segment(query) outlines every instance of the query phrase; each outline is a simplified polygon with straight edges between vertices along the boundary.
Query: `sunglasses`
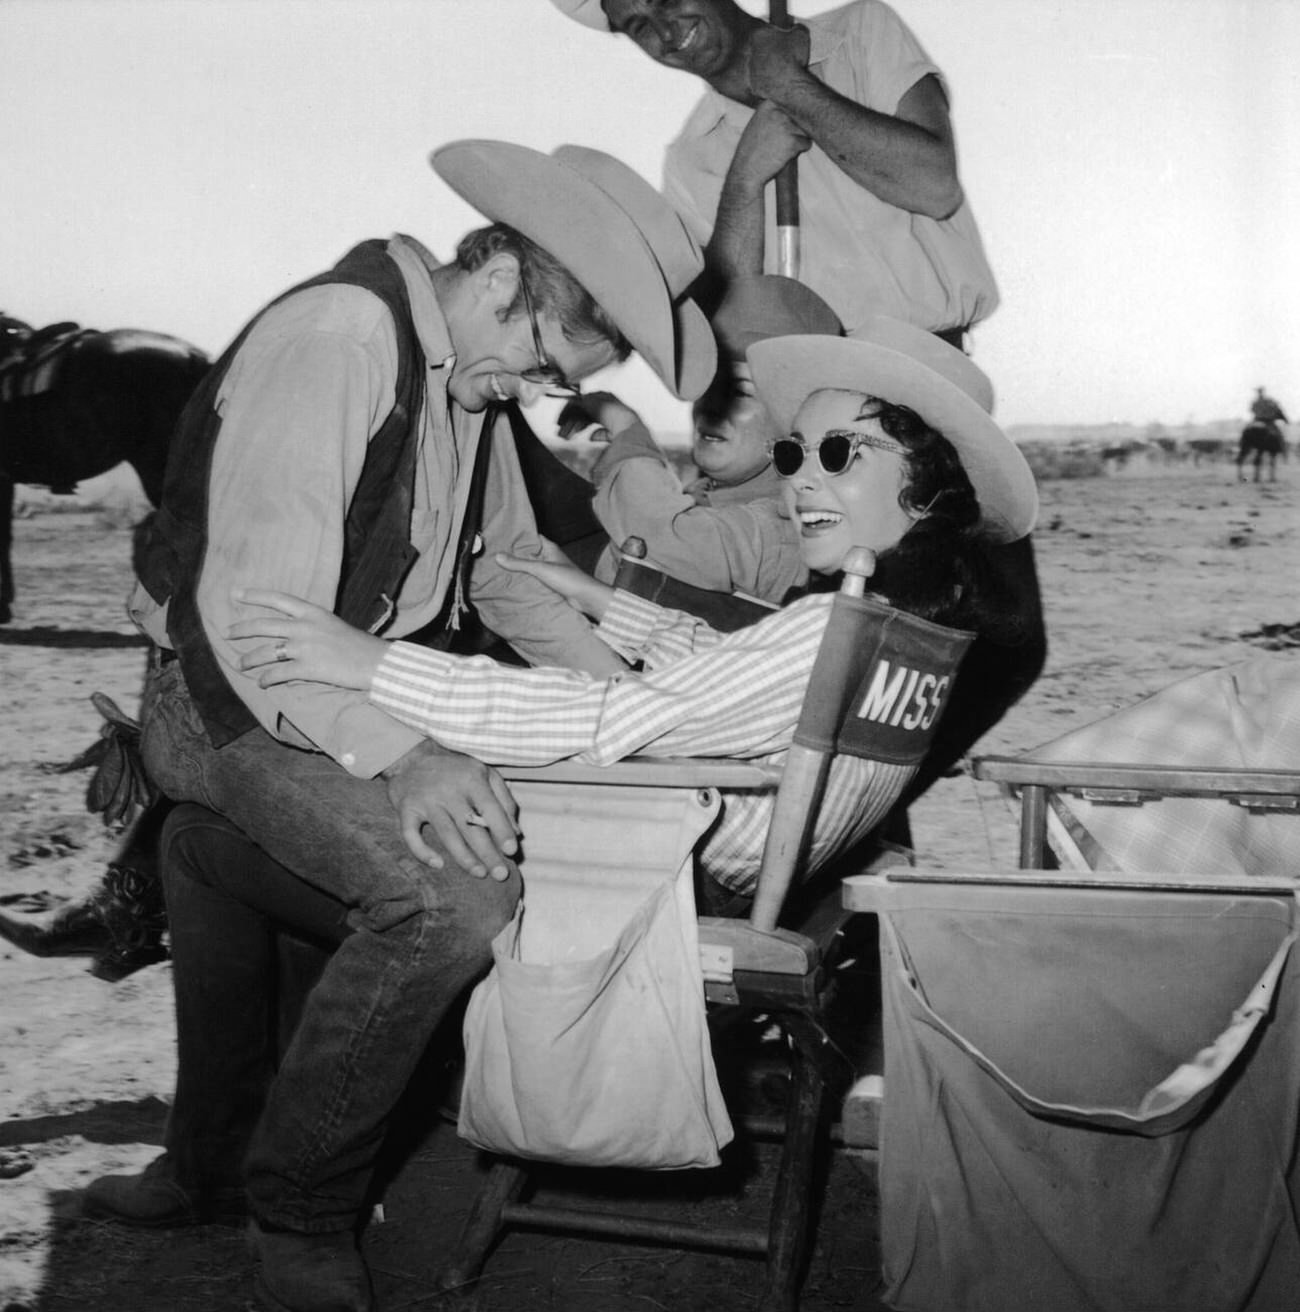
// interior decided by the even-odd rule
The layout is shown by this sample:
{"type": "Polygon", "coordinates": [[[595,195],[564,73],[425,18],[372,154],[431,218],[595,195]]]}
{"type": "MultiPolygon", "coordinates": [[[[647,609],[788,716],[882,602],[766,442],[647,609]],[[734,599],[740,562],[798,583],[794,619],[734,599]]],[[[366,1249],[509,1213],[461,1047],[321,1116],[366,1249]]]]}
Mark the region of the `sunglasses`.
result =
{"type": "MultiPolygon", "coordinates": [[[[908,454],[906,447],[886,437],[843,430],[830,430],[814,448],[822,471],[828,475],[835,476],[844,473],[861,447],[871,447],[904,456],[908,454]]],[[[790,437],[775,440],[770,445],[769,451],[774,468],[779,476],[789,478],[798,473],[810,451],[801,438],[790,437]]]]}
{"type": "Polygon", "coordinates": [[[540,327],[529,292],[526,279],[521,272],[520,285],[525,307],[530,323],[537,365],[519,371],[518,376],[525,381],[544,387],[549,394],[563,396],[580,396],[580,386],[568,380],[562,370],[548,357],[542,342],[540,327]]]}

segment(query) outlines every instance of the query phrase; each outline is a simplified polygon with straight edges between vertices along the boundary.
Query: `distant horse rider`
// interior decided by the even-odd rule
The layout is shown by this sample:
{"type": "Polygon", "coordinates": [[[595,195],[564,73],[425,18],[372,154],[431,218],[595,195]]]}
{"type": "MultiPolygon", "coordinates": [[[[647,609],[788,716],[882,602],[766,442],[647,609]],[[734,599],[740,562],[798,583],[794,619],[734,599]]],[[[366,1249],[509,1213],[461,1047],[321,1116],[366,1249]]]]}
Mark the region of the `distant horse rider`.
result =
{"type": "Polygon", "coordinates": [[[1279,423],[1289,423],[1289,420],[1279,403],[1265,392],[1261,386],[1256,388],[1256,395],[1250,406],[1253,419],[1257,422],[1269,425],[1276,428],[1279,423]]]}
{"type": "Polygon", "coordinates": [[[1248,458],[1253,457],[1256,482],[1260,481],[1263,459],[1268,456],[1271,480],[1276,480],[1276,464],[1279,456],[1286,456],[1286,439],[1280,424],[1290,423],[1287,416],[1278,402],[1266,393],[1260,385],[1250,405],[1252,421],[1242,430],[1236,462],[1238,481],[1245,481],[1244,466],[1248,458]]]}

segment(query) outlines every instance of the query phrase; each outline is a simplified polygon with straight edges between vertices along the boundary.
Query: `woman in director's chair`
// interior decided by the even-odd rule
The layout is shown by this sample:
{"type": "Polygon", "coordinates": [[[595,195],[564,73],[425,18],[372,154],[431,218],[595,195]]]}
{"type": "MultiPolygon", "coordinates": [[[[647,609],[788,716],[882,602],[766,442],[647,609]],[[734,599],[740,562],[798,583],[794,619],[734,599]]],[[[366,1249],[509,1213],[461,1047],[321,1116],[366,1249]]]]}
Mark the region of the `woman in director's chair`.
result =
{"type": "MultiPolygon", "coordinates": [[[[634,753],[657,756],[738,756],[780,761],[791,740],[833,593],[813,593],[736,634],[718,634],[703,622],[615,590],[562,563],[506,562],[541,578],[599,622],[599,636],[644,671],[602,680],[569,670],[505,668],[481,657],[457,657],[360,633],[320,608],[283,594],[249,591],[244,599],[268,606],[267,616],[237,623],[230,637],[268,639],[245,654],[241,667],[265,686],[302,678],[362,689],[381,708],[446,745],[493,764],[538,765],[570,757],[602,765],[634,753]]],[[[986,413],[987,380],[965,356],[928,334],[882,315],[851,338],[804,336],[768,339],[749,350],[756,386],[788,433],[772,447],[787,513],[800,525],[800,550],[811,571],[833,584],[850,549],[865,546],[877,556],[869,589],[891,605],[943,625],[996,633],[1000,619],[971,567],[971,543],[980,538],[1007,542],[1029,533],[1038,504],[1032,475],[1023,456],[986,413]]],[[[816,868],[873,829],[907,784],[912,768],[838,757],[813,837],[809,866],[816,868]]],[[[737,794],[724,799],[723,817],[700,851],[701,870],[728,893],[752,891],[771,795],[737,794]]],[[[481,819],[499,846],[514,835],[511,806],[504,797],[497,813],[481,819]]]]}

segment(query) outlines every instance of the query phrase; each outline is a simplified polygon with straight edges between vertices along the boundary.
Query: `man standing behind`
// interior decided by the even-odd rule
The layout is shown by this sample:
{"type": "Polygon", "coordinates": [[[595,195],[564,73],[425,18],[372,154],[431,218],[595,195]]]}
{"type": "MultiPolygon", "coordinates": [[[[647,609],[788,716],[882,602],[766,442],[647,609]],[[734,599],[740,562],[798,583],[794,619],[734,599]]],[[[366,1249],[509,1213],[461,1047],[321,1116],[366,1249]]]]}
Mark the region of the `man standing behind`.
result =
{"type": "Polygon", "coordinates": [[[992,312],[999,298],[974,219],[960,186],[946,89],[940,72],[893,10],[878,0],[858,0],[781,30],[742,10],[734,0],[552,0],[563,12],[589,27],[626,35],[658,63],[696,75],[709,86],[666,155],[664,192],[706,249],[709,266],[720,279],[776,270],[775,219],[767,185],[790,159],[798,158],[802,258],[798,277],[831,304],[849,334],[873,312],[901,318],[961,345],[965,331],[992,312]]]}
{"type": "Polygon", "coordinates": [[[490,964],[490,940],[508,921],[519,894],[514,803],[498,774],[469,757],[441,749],[352,694],[299,683],[268,691],[238,674],[242,645],[225,637],[231,622],[250,616],[241,589],[264,585],[300,591],[359,627],[389,636],[452,632],[466,600],[529,660],[609,673],[624,667],[565,602],[533,579],[495,566],[496,552],[542,553],[503,407],[573,385],[636,348],[676,396],[693,399],[714,375],[714,350],[706,319],[683,294],[703,265],[698,246],[651,185],[604,153],[562,146],[552,156],[502,142],[464,141],[436,150],[432,167],[491,224],[468,235],[445,266],[407,236],[360,244],[331,271],[285,294],[260,313],[216,364],[182,417],[132,613],[155,645],[143,711],[143,755],[152,778],[168,796],[216,811],[301,883],[276,912],[288,929],[311,931],[312,908],[325,899],[351,931],[329,958],[257,1114],[263,1089],[250,1079],[246,1098],[230,1112],[238,1046],[211,1019],[251,1014],[255,983],[232,976],[233,961],[201,933],[173,936],[181,1072],[164,1154],[141,1175],[100,1178],[86,1192],[89,1213],[135,1225],[184,1225],[239,1208],[245,1184],[260,1263],[259,1300],[278,1312],[365,1312],[372,1300],[354,1235],[388,1118],[446,1007],[490,964]]]}

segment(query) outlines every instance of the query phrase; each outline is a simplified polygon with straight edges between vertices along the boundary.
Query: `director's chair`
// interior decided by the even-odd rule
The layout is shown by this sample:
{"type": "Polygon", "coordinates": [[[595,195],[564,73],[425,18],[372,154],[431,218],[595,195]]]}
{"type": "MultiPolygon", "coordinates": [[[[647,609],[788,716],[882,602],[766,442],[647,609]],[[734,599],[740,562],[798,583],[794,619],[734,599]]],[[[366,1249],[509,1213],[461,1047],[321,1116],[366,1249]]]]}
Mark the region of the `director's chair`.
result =
{"type": "Polygon", "coordinates": [[[1020,792],[1019,868],[1012,870],[892,870],[846,880],[844,907],[881,918],[884,1059],[880,1185],[884,1298],[891,1306],[993,1312],[1029,1305],[1067,1312],[1126,1312],[1133,1307],[1262,1312],[1291,1304],[1300,1270],[1298,1123],[1300,1119],[1300,913],[1300,770],[1279,764],[1296,756],[1300,679],[1293,666],[1250,663],[1194,678],[1024,757],[984,757],[973,773],[1020,792]],[[1265,763],[1258,770],[1221,765],[1243,759],[1265,763]]]}
{"type": "Polygon", "coordinates": [[[606,769],[571,764],[503,771],[519,804],[524,840],[525,919],[529,888],[548,880],[576,886],[583,919],[598,928],[613,887],[673,878],[692,864],[692,848],[719,812],[719,790],[777,790],[751,912],[746,920],[701,916],[698,935],[704,997],[715,1015],[741,1010],[766,1014],[789,1038],[791,1074],[781,1153],[766,1225],[687,1225],[677,1219],[522,1201],[530,1182],[530,1164],[518,1158],[495,1158],[439,1284],[472,1303],[472,1286],[497,1238],[509,1227],[649,1241],[687,1248],[755,1255],[767,1262],[762,1312],[794,1312],[808,1243],[814,1161],[826,1123],[826,1037],[821,1025],[830,958],[845,919],[836,885],[796,923],[790,923],[791,891],[803,881],[805,853],[833,756],[842,751],[907,769],[922,758],[971,635],[928,623],[864,597],[869,556],[853,556],[833,605],[793,744],[780,771],[748,762],[631,760],[606,769]]]}

